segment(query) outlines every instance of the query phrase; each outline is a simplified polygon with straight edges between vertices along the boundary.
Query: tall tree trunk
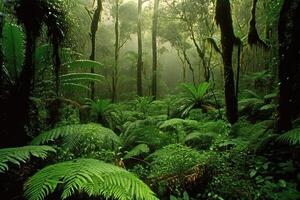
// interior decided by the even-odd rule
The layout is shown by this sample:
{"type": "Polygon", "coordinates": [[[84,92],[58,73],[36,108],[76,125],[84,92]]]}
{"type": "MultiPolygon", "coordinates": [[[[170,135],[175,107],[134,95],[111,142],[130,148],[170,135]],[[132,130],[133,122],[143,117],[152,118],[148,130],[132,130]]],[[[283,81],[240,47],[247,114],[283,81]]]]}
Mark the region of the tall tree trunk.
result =
{"type": "Polygon", "coordinates": [[[300,55],[300,25],[300,0],[285,0],[282,7],[278,26],[279,52],[279,61],[280,59],[279,68],[279,104],[278,111],[279,115],[278,124],[278,131],[283,132],[288,130],[292,128],[292,120],[299,116],[300,110],[300,55]]]}
{"type": "Polygon", "coordinates": [[[143,90],[142,81],[142,67],[143,63],[142,58],[142,30],[141,25],[142,27],[142,0],[138,0],[138,20],[137,29],[138,47],[138,54],[137,71],[137,95],[142,97],[143,93],[142,88],[143,90]]]}
{"type": "Polygon", "coordinates": [[[256,26],[256,13],[257,1],[259,0],[253,0],[253,3],[251,11],[251,18],[249,28],[248,39],[248,43],[250,46],[257,45],[262,47],[266,49],[268,48],[268,46],[264,41],[260,39],[256,26]]]}
{"type": "MultiPolygon", "coordinates": [[[[3,33],[4,19],[4,15],[1,11],[0,13],[0,95],[2,95],[3,89],[4,89],[3,86],[4,82],[3,81],[4,76],[3,71],[3,64],[4,60],[3,56],[2,45],[3,33]]],[[[0,98],[1,101],[1,96],[0,98]]]]}
{"type": "MultiPolygon", "coordinates": [[[[96,43],[96,35],[98,28],[98,24],[100,20],[101,16],[102,6],[102,0],[97,0],[97,6],[95,10],[92,18],[91,27],[90,37],[91,41],[92,48],[90,57],[90,60],[95,60],[96,47],[95,49],[96,43]]],[[[91,99],[94,100],[95,96],[95,84],[93,80],[91,83],[91,99]]],[[[91,68],[91,73],[94,73],[94,67],[91,68]]]]}
{"type": "Polygon", "coordinates": [[[232,56],[234,44],[236,43],[237,39],[234,34],[232,22],[230,3],[229,0],[217,0],[216,5],[216,23],[220,26],[221,32],[222,54],[224,66],[224,80],[225,92],[226,114],[227,118],[230,123],[233,124],[238,121],[238,111],[237,100],[235,92],[234,76],[232,66],[232,56]]]}
{"type": "Polygon", "coordinates": [[[50,126],[50,127],[54,128],[56,124],[60,121],[61,117],[61,113],[60,111],[62,107],[62,101],[60,97],[60,78],[61,62],[59,50],[60,41],[58,36],[53,36],[52,41],[52,46],[53,44],[52,51],[52,60],[54,68],[54,75],[55,91],[55,95],[56,95],[54,99],[48,102],[47,108],[48,110],[48,117],[47,122],[50,126]]]}
{"type": "Polygon", "coordinates": [[[119,0],[115,0],[116,13],[115,20],[115,49],[114,62],[114,66],[112,80],[112,101],[113,103],[116,102],[117,91],[118,77],[119,53],[119,47],[120,49],[119,40],[119,0]]]}
{"type": "Polygon", "coordinates": [[[157,97],[157,36],[158,20],[158,16],[159,0],[155,0],[154,2],[154,6],[152,24],[152,62],[152,95],[154,99],[154,101],[157,97]]]}

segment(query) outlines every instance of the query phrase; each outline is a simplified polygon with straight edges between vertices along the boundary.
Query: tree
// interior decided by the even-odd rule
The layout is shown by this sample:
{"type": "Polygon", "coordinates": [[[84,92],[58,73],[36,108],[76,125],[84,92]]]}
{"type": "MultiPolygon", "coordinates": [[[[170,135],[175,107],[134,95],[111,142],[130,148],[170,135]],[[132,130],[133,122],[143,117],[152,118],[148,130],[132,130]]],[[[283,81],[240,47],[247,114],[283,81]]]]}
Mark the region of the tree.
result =
{"type": "Polygon", "coordinates": [[[233,124],[238,121],[238,112],[237,99],[236,95],[235,90],[234,76],[232,66],[232,54],[234,45],[240,43],[234,34],[232,22],[230,3],[229,0],[217,0],[216,5],[216,15],[215,17],[217,25],[219,25],[221,30],[222,55],[224,67],[224,82],[225,92],[226,114],[227,118],[230,123],[233,124]]]}
{"type": "MultiPolygon", "coordinates": [[[[97,4],[92,17],[90,18],[92,19],[91,24],[90,36],[92,48],[90,58],[90,60],[95,60],[96,46],[96,32],[97,34],[99,20],[101,19],[101,12],[103,8],[102,7],[102,0],[97,0],[97,4]]],[[[91,99],[94,100],[95,96],[95,84],[92,80],[91,85],[91,99]]],[[[95,72],[93,66],[91,69],[91,73],[93,73],[95,72]]]]}
{"type": "Polygon", "coordinates": [[[299,117],[300,109],[300,93],[299,95],[300,87],[300,56],[299,58],[300,50],[300,37],[299,39],[300,29],[299,25],[300,23],[300,0],[285,0],[281,9],[279,22],[278,27],[279,53],[279,104],[278,111],[279,115],[278,124],[278,131],[283,132],[292,129],[292,120],[299,117]]]}
{"type": "Polygon", "coordinates": [[[158,19],[158,14],[159,4],[159,0],[155,0],[154,3],[153,13],[152,24],[152,95],[154,99],[154,101],[157,97],[157,37],[158,19]]]}
{"type": "MultiPolygon", "coordinates": [[[[36,48],[36,43],[40,33],[43,24],[47,25],[47,35],[53,47],[53,56],[55,76],[58,76],[60,64],[58,52],[59,52],[58,48],[63,37],[66,29],[64,18],[65,15],[64,10],[60,2],[54,0],[50,1],[34,0],[30,1],[24,0],[13,1],[8,3],[13,3],[14,13],[19,23],[23,25],[25,33],[26,42],[25,43],[25,56],[23,65],[20,74],[14,84],[9,87],[2,95],[6,96],[2,106],[3,106],[3,110],[0,111],[5,117],[3,120],[3,125],[1,129],[1,133],[3,140],[2,146],[16,146],[26,144],[29,138],[26,133],[26,126],[28,123],[28,117],[30,110],[30,98],[32,95],[34,84],[35,68],[34,55],[36,48]]],[[[56,77],[56,91],[57,89],[57,79],[56,77]]]]}
{"type": "Polygon", "coordinates": [[[137,94],[138,96],[142,96],[143,94],[142,77],[142,71],[143,63],[142,56],[143,52],[142,47],[142,11],[142,0],[138,0],[138,20],[137,29],[138,47],[138,54],[137,71],[137,94]]]}

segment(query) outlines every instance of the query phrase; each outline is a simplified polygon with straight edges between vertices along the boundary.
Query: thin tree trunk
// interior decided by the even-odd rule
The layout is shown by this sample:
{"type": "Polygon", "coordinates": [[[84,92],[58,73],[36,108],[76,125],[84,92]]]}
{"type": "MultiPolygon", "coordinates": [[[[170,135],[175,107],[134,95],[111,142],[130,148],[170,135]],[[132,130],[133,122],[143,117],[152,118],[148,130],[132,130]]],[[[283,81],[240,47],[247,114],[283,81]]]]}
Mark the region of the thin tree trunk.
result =
{"type": "Polygon", "coordinates": [[[152,65],[152,95],[154,99],[154,101],[157,97],[157,34],[158,20],[158,16],[159,0],[155,0],[154,2],[154,6],[152,24],[152,58],[153,56],[152,65]]]}
{"type": "Polygon", "coordinates": [[[138,20],[137,29],[138,47],[138,54],[137,71],[137,94],[138,96],[142,96],[143,95],[142,74],[142,64],[143,66],[142,55],[143,51],[142,50],[142,14],[142,0],[138,0],[138,20]]]}
{"type": "MultiPolygon", "coordinates": [[[[4,88],[3,87],[3,82],[4,84],[3,80],[4,76],[3,69],[3,64],[4,60],[3,56],[2,45],[3,34],[4,18],[4,14],[0,12],[0,42],[1,40],[0,45],[0,96],[1,96],[4,88]]],[[[1,97],[0,98],[1,101],[1,97]]]]}
{"type": "Polygon", "coordinates": [[[220,26],[221,32],[222,54],[224,66],[224,78],[225,84],[224,82],[225,92],[226,114],[228,121],[233,125],[238,119],[238,111],[237,100],[235,92],[234,76],[232,66],[232,59],[233,47],[237,40],[234,34],[232,22],[230,3],[229,0],[217,0],[216,7],[216,23],[220,26]]]}
{"type": "MultiPolygon", "coordinates": [[[[102,0],[97,0],[97,6],[95,10],[92,18],[91,27],[91,33],[90,33],[92,49],[91,51],[90,60],[95,60],[96,42],[96,35],[98,28],[98,24],[100,20],[101,16],[102,6],[102,0]]],[[[94,100],[95,98],[95,84],[93,80],[91,83],[91,99],[94,100]]],[[[91,73],[94,73],[95,71],[94,67],[91,68],[91,73]]]]}
{"type": "Polygon", "coordinates": [[[278,111],[279,115],[278,124],[278,131],[283,132],[292,129],[292,120],[299,116],[300,110],[300,56],[300,36],[299,38],[300,30],[300,0],[284,0],[283,6],[281,10],[278,28],[279,48],[280,61],[279,66],[279,104],[278,111]]]}
{"type": "Polygon", "coordinates": [[[117,91],[118,77],[118,71],[119,53],[119,0],[115,0],[116,11],[115,24],[115,50],[114,63],[114,67],[112,79],[112,101],[113,103],[116,102],[117,91]]]}

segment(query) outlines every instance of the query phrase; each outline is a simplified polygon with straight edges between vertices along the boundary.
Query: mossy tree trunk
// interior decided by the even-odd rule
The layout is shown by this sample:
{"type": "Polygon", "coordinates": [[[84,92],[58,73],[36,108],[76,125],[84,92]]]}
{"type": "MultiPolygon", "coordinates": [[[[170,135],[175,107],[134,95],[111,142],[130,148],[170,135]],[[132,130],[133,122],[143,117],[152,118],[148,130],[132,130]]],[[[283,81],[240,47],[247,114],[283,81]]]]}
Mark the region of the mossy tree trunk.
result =
{"type": "Polygon", "coordinates": [[[292,120],[299,117],[300,109],[300,42],[300,0],[285,0],[282,7],[278,26],[279,52],[279,104],[278,111],[279,115],[278,124],[278,131],[283,132],[292,129],[292,120]]]}
{"type": "Polygon", "coordinates": [[[235,44],[237,44],[238,39],[235,37],[232,22],[230,3],[230,0],[217,0],[216,5],[216,16],[215,18],[218,25],[220,26],[221,32],[222,53],[224,68],[224,82],[225,92],[226,114],[227,118],[230,123],[233,124],[238,121],[238,112],[237,99],[235,91],[234,75],[232,67],[232,58],[233,48],[235,44]]]}

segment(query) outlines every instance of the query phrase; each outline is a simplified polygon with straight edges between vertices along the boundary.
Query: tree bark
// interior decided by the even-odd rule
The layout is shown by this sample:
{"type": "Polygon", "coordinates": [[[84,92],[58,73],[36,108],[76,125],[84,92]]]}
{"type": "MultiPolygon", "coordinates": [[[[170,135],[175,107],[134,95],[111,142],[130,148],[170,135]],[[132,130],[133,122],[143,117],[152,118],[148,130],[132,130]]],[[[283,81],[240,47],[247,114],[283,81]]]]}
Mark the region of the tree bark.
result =
{"type": "Polygon", "coordinates": [[[159,0],[155,0],[154,2],[154,6],[152,24],[152,95],[154,100],[156,100],[157,96],[157,36],[158,20],[158,16],[159,0]]]}
{"type": "Polygon", "coordinates": [[[278,132],[284,132],[292,128],[292,120],[299,117],[300,109],[300,43],[300,36],[299,38],[300,30],[300,0],[285,0],[282,7],[278,26],[279,52],[279,104],[278,111],[279,115],[278,122],[278,132]]]}
{"type": "Polygon", "coordinates": [[[216,23],[220,26],[221,32],[222,53],[224,68],[224,82],[225,92],[226,114],[227,118],[230,123],[233,124],[238,121],[238,111],[237,100],[235,91],[234,76],[232,66],[232,56],[234,44],[236,43],[237,39],[234,34],[232,22],[230,3],[229,0],[217,0],[216,7],[216,23]]]}
{"type": "MultiPolygon", "coordinates": [[[[97,0],[97,6],[94,12],[92,19],[91,26],[91,30],[90,34],[91,40],[92,49],[91,51],[90,60],[94,60],[93,61],[95,60],[96,47],[95,49],[96,43],[96,35],[98,28],[98,23],[101,17],[102,5],[102,0],[97,0]]],[[[95,84],[92,80],[91,85],[91,99],[94,100],[95,98],[95,84]]],[[[94,73],[94,67],[91,68],[91,73],[94,73]]]]}

